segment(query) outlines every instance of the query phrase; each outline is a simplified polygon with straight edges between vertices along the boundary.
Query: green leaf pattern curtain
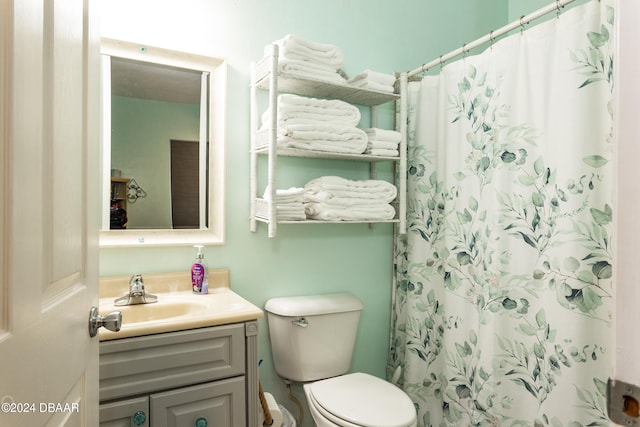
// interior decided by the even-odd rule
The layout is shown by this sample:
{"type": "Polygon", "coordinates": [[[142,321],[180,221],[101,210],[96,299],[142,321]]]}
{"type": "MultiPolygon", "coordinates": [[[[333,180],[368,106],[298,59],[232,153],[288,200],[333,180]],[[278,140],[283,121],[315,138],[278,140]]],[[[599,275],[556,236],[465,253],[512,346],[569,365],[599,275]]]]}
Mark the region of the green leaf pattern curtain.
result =
{"type": "Polygon", "coordinates": [[[612,139],[613,9],[610,2],[594,0],[497,42],[477,56],[468,56],[443,67],[439,74],[409,84],[408,234],[397,237],[395,255],[396,277],[388,374],[400,372],[397,382],[414,400],[420,426],[607,426],[605,386],[612,369],[612,319],[613,143],[612,139]]]}

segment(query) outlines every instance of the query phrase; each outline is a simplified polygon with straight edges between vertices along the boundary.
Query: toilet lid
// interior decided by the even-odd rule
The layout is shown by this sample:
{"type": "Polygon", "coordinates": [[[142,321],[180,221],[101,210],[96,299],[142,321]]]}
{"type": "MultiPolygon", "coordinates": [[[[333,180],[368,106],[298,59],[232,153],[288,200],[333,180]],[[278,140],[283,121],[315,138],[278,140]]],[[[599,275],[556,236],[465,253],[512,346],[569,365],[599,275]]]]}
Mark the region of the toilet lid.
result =
{"type": "Polygon", "coordinates": [[[312,383],[310,387],[310,393],[321,408],[332,415],[349,423],[365,427],[405,427],[414,424],[416,415],[414,405],[404,392],[390,383],[368,374],[360,373],[354,373],[312,383]]]}

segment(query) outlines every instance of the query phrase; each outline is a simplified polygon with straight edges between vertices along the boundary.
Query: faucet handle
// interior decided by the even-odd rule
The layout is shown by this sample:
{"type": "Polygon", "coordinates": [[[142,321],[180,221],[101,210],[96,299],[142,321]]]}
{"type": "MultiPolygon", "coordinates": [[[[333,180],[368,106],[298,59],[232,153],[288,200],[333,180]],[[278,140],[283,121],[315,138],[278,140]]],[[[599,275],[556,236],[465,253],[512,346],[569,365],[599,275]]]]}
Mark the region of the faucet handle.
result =
{"type": "Polygon", "coordinates": [[[145,294],[144,286],[142,276],[141,274],[135,274],[131,277],[129,285],[130,285],[129,294],[130,298],[132,296],[137,297],[144,296],[145,294]]]}

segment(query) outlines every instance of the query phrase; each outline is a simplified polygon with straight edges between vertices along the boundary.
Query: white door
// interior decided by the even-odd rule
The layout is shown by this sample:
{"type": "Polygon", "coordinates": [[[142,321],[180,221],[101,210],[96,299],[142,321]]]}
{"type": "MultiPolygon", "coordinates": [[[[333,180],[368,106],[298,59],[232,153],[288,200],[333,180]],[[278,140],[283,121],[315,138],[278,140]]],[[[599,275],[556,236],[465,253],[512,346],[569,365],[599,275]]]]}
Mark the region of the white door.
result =
{"type": "MultiPolygon", "coordinates": [[[[616,116],[617,146],[617,204],[616,293],[616,350],[615,367],[613,376],[615,380],[640,387],[640,285],[640,273],[638,269],[640,258],[640,179],[638,169],[640,158],[640,111],[637,106],[640,95],[640,51],[637,44],[640,39],[640,2],[635,1],[617,0],[616,5],[616,15],[618,27],[618,45],[615,81],[617,102],[616,116]]],[[[632,396],[636,403],[627,402],[627,414],[631,416],[623,425],[640,425],[640,417],[636,417],[639,409],[637,405],[640,400],[640,392],[636,391],[632,396]]],[[[625,406],[620,402],[612,402],[620,406],[625,406]]]]}
{"type": "Polygon", "coordinates": [[[0,5],[0,239],[0,427],[39,426],[97,426],[98,340],[88,336],[88,318],[90,306],[97,305],[97,245],[100,186],[98,179],[99,129],[99,29],[95,22],[95,2],[88,0],[1,0],[0,5]]]}

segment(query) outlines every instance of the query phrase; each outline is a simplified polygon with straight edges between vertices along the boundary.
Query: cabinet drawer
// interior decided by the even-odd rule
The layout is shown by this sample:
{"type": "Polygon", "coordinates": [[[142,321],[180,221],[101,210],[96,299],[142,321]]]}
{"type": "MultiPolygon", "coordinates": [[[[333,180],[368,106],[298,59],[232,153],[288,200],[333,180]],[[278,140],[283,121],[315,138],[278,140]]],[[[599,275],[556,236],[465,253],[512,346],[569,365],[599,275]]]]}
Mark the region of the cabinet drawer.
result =
{"type": "Polygon", "coordinates": [[[190,384],[195,384],[243,374],[245,366],[245,331],[244,324],[235,324],[222,326],[108,341],[100,343],[100,401],[164,390],[190,384]]]}
{"type": "Polygon", "coordinates": [[[103,404],[99,405],[99,413],[100,427],[130,427],[134,425],[145,427],[149,427],[149,396],[143,396],[135,398],[103,404]],[[134,423],[134,415],[136,420],[139,424],[134,423]]]}
{"type": "Polygon", "coordinates": [[[153,394],[150,398],[150,411],[153,427],[172,427],[195,426],[197,419],[204,418],[209,426],[232,427],[245,427],[245,388],[244,377],[235,377],[229,379],[153,394]]]}

